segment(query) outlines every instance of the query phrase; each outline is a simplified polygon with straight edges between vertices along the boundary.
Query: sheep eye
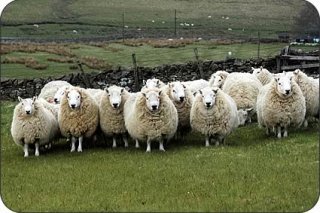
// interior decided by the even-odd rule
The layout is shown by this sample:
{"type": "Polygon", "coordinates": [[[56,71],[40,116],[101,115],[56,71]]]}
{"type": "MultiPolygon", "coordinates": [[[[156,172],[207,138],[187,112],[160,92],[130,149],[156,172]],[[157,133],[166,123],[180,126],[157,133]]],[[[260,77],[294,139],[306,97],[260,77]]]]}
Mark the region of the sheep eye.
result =
{"type": "Polygon", "coordinates": [[[173,90],[174,93],[177,91],[173,90]]]}
{"type": "Polygon", "coordinates": [[[218,81],[221,82],[221,79],[218,81]]]}
{"type": "Polygon", "coordinates": [[[281,86],[281,83],[278,84],[281,86]]]}

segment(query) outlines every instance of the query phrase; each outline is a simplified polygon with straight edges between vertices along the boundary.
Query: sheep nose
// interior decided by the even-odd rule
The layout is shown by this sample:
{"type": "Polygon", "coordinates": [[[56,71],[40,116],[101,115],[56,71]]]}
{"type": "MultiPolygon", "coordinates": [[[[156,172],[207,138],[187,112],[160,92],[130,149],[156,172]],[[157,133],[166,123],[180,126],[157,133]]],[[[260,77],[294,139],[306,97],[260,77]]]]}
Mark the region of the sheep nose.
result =
{"type": "Polygon", "coordinates": [[[184,97],[180,97],[180,102],[183,102],[184,101],[184,97]]]}
{"type": "Polygon", "coordinates": [[[29,109],[28,111],[27,109],[26,114],[30,114],[31,113],[29,109]]]}
{"type": "Polygon", "coordinates": [[[211,106],[211,103],[210,102],[206,102],[206,106],[209,107],[211,106]]]}
{"type": "Polygon", "coordinates": [[[289,94],[291,90],[285,90],[286,95],[288,95],[289,94]]]}
{"type": "Polygon", "coordinates": [[[57,103],[58,103],[58,99],[56,98],[54,98],[54,102],[57,103]]]}
{"type": "Polygon", "coordinates": [[[71,108],[73,108],[74,109],[76,105],[75,104],[71,104],[71,108]]]}
{"type": "Polygon", "coordinates": [[[152,110],[156,110],[157,109],[157,105],[152,105],[152,110]]]}
{"type": "Polygon", "coordinates": [[[113,107],[116,108],[118,107],[118,104],[117,103],[113,103],[113,107]]]}

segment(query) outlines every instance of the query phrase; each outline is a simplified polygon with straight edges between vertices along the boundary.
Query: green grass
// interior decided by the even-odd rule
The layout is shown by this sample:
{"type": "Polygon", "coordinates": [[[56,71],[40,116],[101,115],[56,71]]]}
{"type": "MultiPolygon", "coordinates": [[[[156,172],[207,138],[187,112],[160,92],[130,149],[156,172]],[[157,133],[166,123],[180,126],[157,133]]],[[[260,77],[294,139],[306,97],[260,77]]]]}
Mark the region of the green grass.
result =
{"type": "Polygon", "coordinates": [[[1,18],[5,25],[2,29],[2,36],[16,37],[43,38],[73,38],[72,30],[76,28],[79,32],[78,37],[89,37],[104,36],[109,33],[114,34],[121,35],[122,21],[122,13],[125,12],[125,25],[128,25],[128,31],[135,29],[138,27],[144,28],[147,36],[153,31],[158,31],[160,30],[166,34],[172,34],[174,26],[174,9],[177,9],[178,36],[184,36],[186,32],[192,31],[199,32],[199,35],[208,33],[219,36],[235,36],[248,38],[257,37],[257,33],[260,28],[262,38],[277,38],[278,31],[290,31],[305,4],[302,0],[283,1],[271,0],[243,0],[239,1],[229,0],[204,0],[200,1],[194,0],[183,1],[167,0],[160,1],[154,0],[133,0],[129,1],[121,0],[96,0],[92,1],[80,0],[75,1],[55,0],[20,0],[12,3],[6,7],[1,18]],[[180,23],[194,23],[194,27],[190,28],[180,26],[180,23]],[[35,23],[40,23],[40,27],[36,30],[32,25],[35,23]],[[232,32],[227,31],[228,28],[233,28],[232,32]],[[222,16],[229,17],[229,19],[223,19],[222,16]],[[20,26],[11,27],[17,24],[20,26]],[[211,19],[207,17],[211,15],[211,19]],[[112,27],[116,27],[117,31],[112,27]]]}
{"type": "Polygon", "coordinates": [[[69,147],[64,140],[60,140],[48,153],[42,153],[38,158],[31,156],[24,160],[22,149],[14,144],[9,133],[14,103],[10,102],[1,103],[1,196],[5,204],[14,211],[116,211],[238,211],[266,212],[275,211],[306,211],[314,205],[319,195],[319,147],[317,125],[303,130],[290,130],[288,138],[279,140],[274,137],[266,137],[263,130],[258,128],[256,124],[238,128],[227,140],[230,145],[225,146],[205,148],[203,138],[196,134],[190,135],[185,142],[178,142],[170,145],[165,153],[161,153],[154,147],[151,154],[145,153],[145,146],[138,150],[132,146],[127,150],[121,147],[114,149],[107,147],[102,143],[90,148],[85,148],[83,153],[69,153],[69,147]]]}
{"type": "MultiPolygon", "coordinates": [[[[120,43],[111,43],[106,46],[108,47],[99,47],[86,44],[64,44],[64,47],[68,47],[73,55],[74,53],[78,59],[85,56],[92,56],[104,60],[114,68],[120,67],[131,68],[132,66],[132,53],[136,54],[138,66],[145,66],[152,67],[164,64],[184,63],[195,60],[194,48],[198,49],[199,56],[201,60],[211,60],[216,61],[221,60],[225,60],[228,52],[231,51],[234,57],[242,59],[257,58],[257,44],[251,43],[240,43],[224,45],[215,43],[210,41],[198,41],[183,47],[173,48],[155,48],[145,43],[141,46],[135,47],[124,45],[120,43]]],[[[11,57],[32,57],[41,64],[49,64],[48,68],[44,70],[36,70],[28,68],[20,64],[1,64],[1,77],[12,78],[32,78],[37,77],[60,76],[73,72],[77,72],[77,70],[70,70],[69,67],[74,64],[51,62],[46,59],[51,58],[63,57],[57,55],[44,52],[29,53],[19,52],[10,52],[12,53],[2,55],[2,62],[6,56],[11,57]]],[[[264,58],[273,57],[278,54],[283,47],[287,45],[286,43],[262,43],[260,47],[260,57],[264,58]]],[[[312,50],[319,47],[302,46],[293,48],[302,48],[306,51],[312,50]]],[[[87,72],[91,72],[95,70],[84,65],[84,70],[87,72]]]]}

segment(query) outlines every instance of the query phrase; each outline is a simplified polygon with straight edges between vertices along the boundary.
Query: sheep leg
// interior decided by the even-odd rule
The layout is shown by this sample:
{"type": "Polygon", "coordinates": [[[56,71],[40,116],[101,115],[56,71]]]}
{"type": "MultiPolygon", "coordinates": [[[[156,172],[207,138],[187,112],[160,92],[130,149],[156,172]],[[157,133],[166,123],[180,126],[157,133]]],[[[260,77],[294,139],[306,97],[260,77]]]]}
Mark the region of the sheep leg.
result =
{"type": "Polygon", "coordinates": [[[35,144],[35,156],[39,156],[39,144],[37,141],[35,144]]]}
{"type": "Polygon", "coordinates": [[[28,157],[29,156],[28,145],[26,142],[24,145],[24,157],[28,157]]]}
{"type": "Polygon", "coordinates": [[[83,136],[80,136],[79,138],[79,142],[77,151],[80,152],[82,152],[82,148],[83,136]]]}
{"type": "Polygon", "coordinates": [[[266,135],[269,136],[270,132],[270,130],[267,126],[266,131],[266,135]]]}
{"type": "Polygon", "coordinates": [[[308,126],[308,120],[306,118],[304,121],[304,127],[307,128],[308,126]]]}
{"type": "Polygon", "coordinates": [[[139,147],[139,142],[137,138],[135,141],[135,148],[139,148],[140,146],[139,147]]]}
{"type": "Polygon", "coordinates": [[[284,128],[284,130],[283,137],[287,137],[288,135],[287,128],[284,128]]]}
{"type": "Polygon", "coordinates": [[[159,150],[165,152],[165,150],[163,144],[163,139],[161,138],[159,142],[159,150]]]}
{"type": "Polygon", "coordinates": [[[113,137],[113,143],[112,147],[115,148],[117,147],[116,141],[116,137],[114,135],[113,137]]]}
{"type": "Polygon", "coordinates": [[[147,147],[146,152],[151,152],[151,140],[149,139],[147,139],[147,147]]]}
{"type": "Polygon", "coordinates": [[[123,134],[123,137],[124,145],[127,149],[128,145],[128,141],[127,136],[126,134],[123,134]]]}
{"type": "Polygon", "coordinates": [[[281,127],[279,125],[277,128],[277,136],[280,140],[281,136],[281,127]]]}
{"type": "Polygon", "coordinates": [[[209,136],[207,135],[205,139],[205,146],[208,147],[210,146],[209,140],[209,136]]]}
{"type": "Polygon", "coordinates": [[[71,139],[71,151],[69,152],[74,152],[75,151],[75,147],[76,139],[77,138],[73,137],[71,139]]]}

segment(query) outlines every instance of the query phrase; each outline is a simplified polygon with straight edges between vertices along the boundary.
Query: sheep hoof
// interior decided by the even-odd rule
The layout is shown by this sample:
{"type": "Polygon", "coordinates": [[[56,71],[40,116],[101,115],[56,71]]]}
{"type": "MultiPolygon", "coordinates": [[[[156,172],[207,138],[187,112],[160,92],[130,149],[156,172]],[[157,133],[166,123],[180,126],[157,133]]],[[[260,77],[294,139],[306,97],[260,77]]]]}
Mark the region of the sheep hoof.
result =
{"type": "Polygon", "coordinates": [[[75,148],[72,148],[70,152],[74,152],[75,150],[75,148]]]}
{"type": "Polygon", "coordinates": [[[29,156],[28,154],[24,154],[24,156],[25,158],[29,156]]]}
{"type": "Polygon", "coordinates": [[[281,139],[281,133],[279,134],[278,132],[277,138],[281,139]]]}
{"type": "Polygon", "coordinates": [[[36,152],[35,155],[37,158],[39,156],[39,152],[36,152]]]}
{"type": "Polygon", "coordinates": [[[159,151],[165,152],[165,149],[163,148],[158,150],[161,150],[159,151]]]}
{"type": "Polygon", "coordinates": [[[83,149],[79,148],[78,147],[77,152],[82,152],[82,150],[83,149]]]}

